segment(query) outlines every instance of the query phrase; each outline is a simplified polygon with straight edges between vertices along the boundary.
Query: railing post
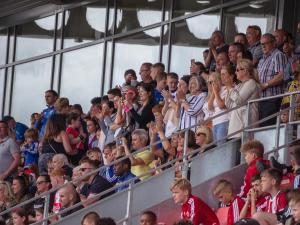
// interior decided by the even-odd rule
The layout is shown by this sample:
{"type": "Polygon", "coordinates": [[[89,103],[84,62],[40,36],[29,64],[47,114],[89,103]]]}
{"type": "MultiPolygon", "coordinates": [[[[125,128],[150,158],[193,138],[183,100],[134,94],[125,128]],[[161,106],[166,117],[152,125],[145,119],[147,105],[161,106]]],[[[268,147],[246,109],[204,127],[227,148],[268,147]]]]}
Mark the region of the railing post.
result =
{"type": "MultiPolygon", "coordinates": [[[[45,196],[44,207],[43,219],[48,218],[49,212],[50,197],[50,193],[49,193],[45,196]]],[[[47,225],[48,223],[47,219],[46,221],[43,221],[43,225],[47,225]]]]}
{"type": "Polygon", "coordinates": [[[132,205],[132,196],[133,198],[132,191],[132,180],[129,184],[127,196],[127,200],[126,217],[126,222],[122,223],[125,225],[131,225],[132,223],[132,209],[131,211],[132,205]]]}
{"type": "MultiPolygon", "coordinates": [[[[252,103],[248,102],[247,104],[246,111],[246,126],[247,128],[250,124],[250,104],[252,103]]],[[[249,137],[249,133],[245,128],[244,131],[242,133],[242,144],[248,141],[249,137]]]]}
{"type": "Polygon", "coordinates": [[[278,149],[279,145],[280,131],[280,115],[281,115],[280,113],[277,117],[276,124],[275,142],[274,150],[275,148],[274,155],[275,159],[278,160],[279,154],[278,149]]]}
{"type": "Polygon", "coordinates": [[[188,177],[188,158],[187,154],[188,142],[188,133],[189,129],[185,130],[184,141],[184,147],[183,158],[182,173],[182,177],[187,179],[188,177]]]}
{"type": "MultiPolygon", "coordinates": [[[[293,117],[294,114],[293,111],[296,111],[296,107],[295,109],[290,109],[289,112],[289,120],[287,121],[292,122],[294,118],[293,117]]],[[[292,92],[289,96],[290,96],[290,100],[289,98],[290,102],[290,106],[291,108],[294,104],[294,96],[292,92]]]]}

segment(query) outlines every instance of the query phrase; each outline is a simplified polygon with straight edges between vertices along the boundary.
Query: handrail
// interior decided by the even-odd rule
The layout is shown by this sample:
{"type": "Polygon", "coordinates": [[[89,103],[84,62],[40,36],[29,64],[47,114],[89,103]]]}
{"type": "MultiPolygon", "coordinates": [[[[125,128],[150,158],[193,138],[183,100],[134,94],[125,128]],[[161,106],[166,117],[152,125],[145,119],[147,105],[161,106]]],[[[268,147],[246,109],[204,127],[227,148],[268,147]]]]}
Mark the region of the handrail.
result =
{"type": "MultiPolygon", "coordinates": [[[[284,96],[290,96],[298,94],[300,94],[300,91],[296,92],[293,92],[279,95],[270,97],[262,98],[254,100],[249,101],[245,103],[232,108],[225,111],[200,122],[200,123],[196,124],[184,129],[174,132],[177,134],[188,131],[192,128],[202,125],[206,124],[209,121],[227,114],[230,112],[245,106],[250,103],[255,102],[264,101],[269,99],[280,98],[284,96]]],[[[147,150],[152,146],[154,146],[163,142],[163,140],[159,140],[154,143],[151,144],[131,153],[119,159],[118,159],[113,162],[103,166],[81,177],[80,180],[84,178],[94,174],[107,167],[114,165],[131,156],[133,156],[143,151],[147,150]]],[[[64,184],[50,190],[21,203],[6,210],[0,213],[0,216],[10,212],[14,209],[28,204],[32,202],[45,196],[55,192],[61,188],[71,183],[78,182],[78,180],[74,181],[70,181],[64,184]]],[[[220,140],[224,140],[232,136],[241,132],[249,127],[250,128],[265,121],[269,120],[269,119],[277,116],[283,112],[300,106],[299,104],[297,104],[279,112],[264,118],[235,132],[228,135],[220,140]]],[[[217,143],[217,141],[215,141],[210,144],[205,147],[207,147],[211,146],[217,143]]],[[[143,176],[145,175],[140,175],[143,176]]]]}
{"type": "MultiPolygon", "coordinates": [[[[203,148],[199,148],[194,150],[178,158],[176,158],[156,168],[154,168],[139,176],[122,183],[111,188],[92,197],[94,198],[91,199],[96,199],[118,188],[118,187],[130,184],[134,184],[135,181],[141,177],[145,176],[146,175],[151,174],[156,171],[173,164],[177,161],[181,161],[182,160],[179,165],[184,165],[184,159],[186,158],[188,162],[188,163],[192,161],[192,159],[188,159],[188,156],[192,156],[197,153],[201,153],[201,152],[203,148]]],[[[54,216],[60,215],[73,209],[84,204],[81,202],[77,203],[77,204],[73,205],[73,206],[63,210],[54,215],[52,215],[46,218],[41,221],[35,223],[32,225],[38,224],[44,221],[46,221],[50,218],[54,216]]],[[[258,124],[274,117],[278,116],[282,113],[289,110],[300,106],[300,104],[290,107],[285,109],[279,112],[262,119],[262,120],[257,121],[258,124]]],[[[288,143],[277,147],[266,153],[266,155],[270,155],[269,154],[277,151],[288,146],[289,145],[294,142],[294,140],[288,143]]],[[[250,127],[254,125],[252,124],[246,127],[239,130],[231,134],[224,137],[224,139],[226,138],[234,135],[241,132],[248,127],[250,127]]],[[[218,142],[216,141],[213,142],[205,146],[205,148],[212,146],[218,142]]],[[[142,181],[138,183],[143,183],[146,181],[142,181]]],[[[124,220],[123,218],[122,221],[124,220]]]]}

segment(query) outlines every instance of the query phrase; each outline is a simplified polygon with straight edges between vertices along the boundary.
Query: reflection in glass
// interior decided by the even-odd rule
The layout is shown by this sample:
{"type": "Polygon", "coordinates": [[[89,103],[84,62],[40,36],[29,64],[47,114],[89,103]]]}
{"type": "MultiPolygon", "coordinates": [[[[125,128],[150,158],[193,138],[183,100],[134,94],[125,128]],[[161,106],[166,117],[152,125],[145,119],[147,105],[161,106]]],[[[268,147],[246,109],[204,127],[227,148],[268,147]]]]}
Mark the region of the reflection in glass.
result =
{"type": "Polygon", "coordinates": [[[117,25],[117,31],[115,32],[124,32],[143,27],[159,22],[161,22],[162,16],[162,0],[150,1],[146,4],[142,1],[133,1],[121,0],[119,1],[118,2],[118,10],[122,10],[120,11],[122,12],[117,14],[117,21],[121,21],[121,22],[118,27],[117,25]]]}
{"type": "Polygon", "coordinates": [[[64,35],[64,46],[65,48],[74,46],[80,44],[86,43],[100,39],[104,37],[105,30],[106,14],[106,2],[107,1],[103,0],[86,6],[79,7],[66,11],[66,16],[68,15],[69,18],[65,26],[64,35]]]}
{"type": "Polygon", "coordinates": [[[263,33],[272,32],[275,26],[275,20],[276,4],[272,1],[268,0],[260,1],[259,6],[251,4],[251,2],[246,3],[233,7],[228,8],[224,10],[224,23],[226,34],[225,32],[226,42],[230,42],[234,39],[234,35],[239,32],[246,33],[246,30],[249,25],[258,25],[261,29],[263,33]]]}
{"type": "Polygon", "coordinates": [[[0,30],[0,65],[5,64],[6,62],[6,57],[7,41],[7,30],[0,30]]]}
{"type": "Polygon", "coordinates": [[[46,58],[39,60],[24,64],[18,65],[15,68],[15,73],[13,86],[12,103],[12,114],[16,120],[29,125],[30,115],[34,112],[40,112],[45,106],[44,96],[44,92],[50,88],[51,72],[51,58],[46,58]]]}
{"type": "Polygon", "coordinates": [[[5,71],[6,70],[2,69],[0,71],[0,116],[2,115],[3,111],[3,105],[4,93],[5,77],[5,71]]]}
{"type": "Polygon", "coordinates": [[[34,21],[18,26],[16,30],[17,35],[16,46],[16,60],[19,60],[31,57],[50,52],[53,50],[54,30],[49,28],[54,28],[55,24],[55,16],[50,16],[50,17],[34,21]],[[39,21],[42,20],[42,22],[39,21]]]}
{"type": "Polygon", "coordinates": [[[71,104],[77,103],[81,104],[84,110],[89,111],[90,101],[93,97],[100,95],[101,79],[102,69],[103,47],[103,43],[98,45],[89,47],[65,53],[63,56],[62,74],[61,81],[61,88],[60,95],[69,98],[71,104]]]}
{"type": "Polygon", "coordinates": [[[214,12],[216,13],[212,13],[190,18],[173,24],[174,31],[173,35],[171,55],[171,62],[170,71],[175,71],[181,76],[189,73],[190,67],[190,60],[192,59],[203,62],[203,51],[208,48],[208,42],[211,35],[215,30],[218,30],[220,17],[218,12],[214,12]],[[210,21],[208,24],[208,20],[210,21]]]}
{"type": "Polygon", "coordinates": [[[221,4],[221,0],[183,0],[175,0],[174,3],[174,11],[173,16],[176,17],[185,15],[194,12],[206,9],[217,5],[221,4]]]}
{"type": "MultiPolygon", "coordinates": [[[[130,69],[134,69],[138,75],[140,65],[144,62],[149,62],[153,63],[158,62],[159,58],[159,38],[155,38],[148,36],[143,32],[131,36],[123,39],[116,40],[115,47],[114,69],[113,74],[113,87],[116,85],[122,85],[124,81],[124,77],[123,77],[125,70],[130,69]]],[[[152,29],[154,32],[160,32],[160,27],[152,29]]]]}

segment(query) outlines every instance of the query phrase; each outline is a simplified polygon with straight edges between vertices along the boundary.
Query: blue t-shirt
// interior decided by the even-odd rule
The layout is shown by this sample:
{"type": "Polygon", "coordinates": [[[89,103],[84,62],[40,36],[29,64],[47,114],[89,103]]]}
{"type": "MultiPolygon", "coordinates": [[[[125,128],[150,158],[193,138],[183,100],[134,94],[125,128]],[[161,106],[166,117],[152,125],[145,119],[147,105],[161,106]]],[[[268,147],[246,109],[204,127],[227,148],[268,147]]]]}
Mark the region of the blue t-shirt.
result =
{"type": "Polygon", "coordinates": [[[24,155],[24,162],[25,166],[31,165],[34,164],[38,165],[38,156],[39,158],[38,149],[38,142],[33,142],[35,143],[25,145],[21,150],[24,155]]]}
{"type": "Polygon", "coordinates": [[[42,118],[41,121],[37,121],[34,126],[35,128],[39,130],[40,134],[39,132],[40,139],[42,139],[44,134],[44,130],[46,126],[47,122],[51,115],[53,115],[55,112],[54,106],[50,106],[52,107],[49,107],[43,110],[42,114],[42,118]]]}
{"type": "MultiPolygon", "coordinates": [[[[136,176],[129,171],[130,172],[128,172],[124,175],[120,177],[118,177],[116,185],[118,185],[122,183],[130,180],[136,177],[136,176]]],[[[116,191],[119,192],[128,188],[129,184],[128,183],[123,185],[122,185],[117,188],[116,191]]],[[[139,179],[136,179],[135,182],[136,183],[140,181],[139,179]]]]}
{"type": "Polygon", "coordinates": [[[26,125],[18,122],[16,122],[16,126],[14,132],[15,130],[16,136],[16,141],[18,141],[23,142],[24,140],[24,135],[25,131],[29,128],[26,125]]]}
{"type": "Polygon", "coordinates": [[[164,101],[164,97],[162,96],[161,92],[156,89],[155,88],[154,93],[155,104],[159,104],[160,102],[164,101]]]}

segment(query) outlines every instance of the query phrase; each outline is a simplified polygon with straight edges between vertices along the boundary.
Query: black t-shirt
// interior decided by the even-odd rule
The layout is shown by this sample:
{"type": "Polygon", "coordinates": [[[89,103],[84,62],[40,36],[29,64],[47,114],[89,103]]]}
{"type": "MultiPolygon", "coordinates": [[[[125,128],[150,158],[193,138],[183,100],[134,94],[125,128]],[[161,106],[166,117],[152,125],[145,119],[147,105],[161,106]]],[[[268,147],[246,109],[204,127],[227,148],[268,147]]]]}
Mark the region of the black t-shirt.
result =
{"type": "MultiPolygon", "coordinates": [[[[106,180],[106,179],[101,176],[97,174],[94,178],[91,184],[85,184],[82,188],[80,192],[80,194],[85,195],[83,196],[88,197],[90,193],[91,194],[98,194],[107,190],[112,187],[113,187],[111,183],[106,180]]],[[[100,197],[100,199],[101,199],[105,197],[109,196],[109,195],[114,193],[114,191],[112,191],[100,197]]]]}

